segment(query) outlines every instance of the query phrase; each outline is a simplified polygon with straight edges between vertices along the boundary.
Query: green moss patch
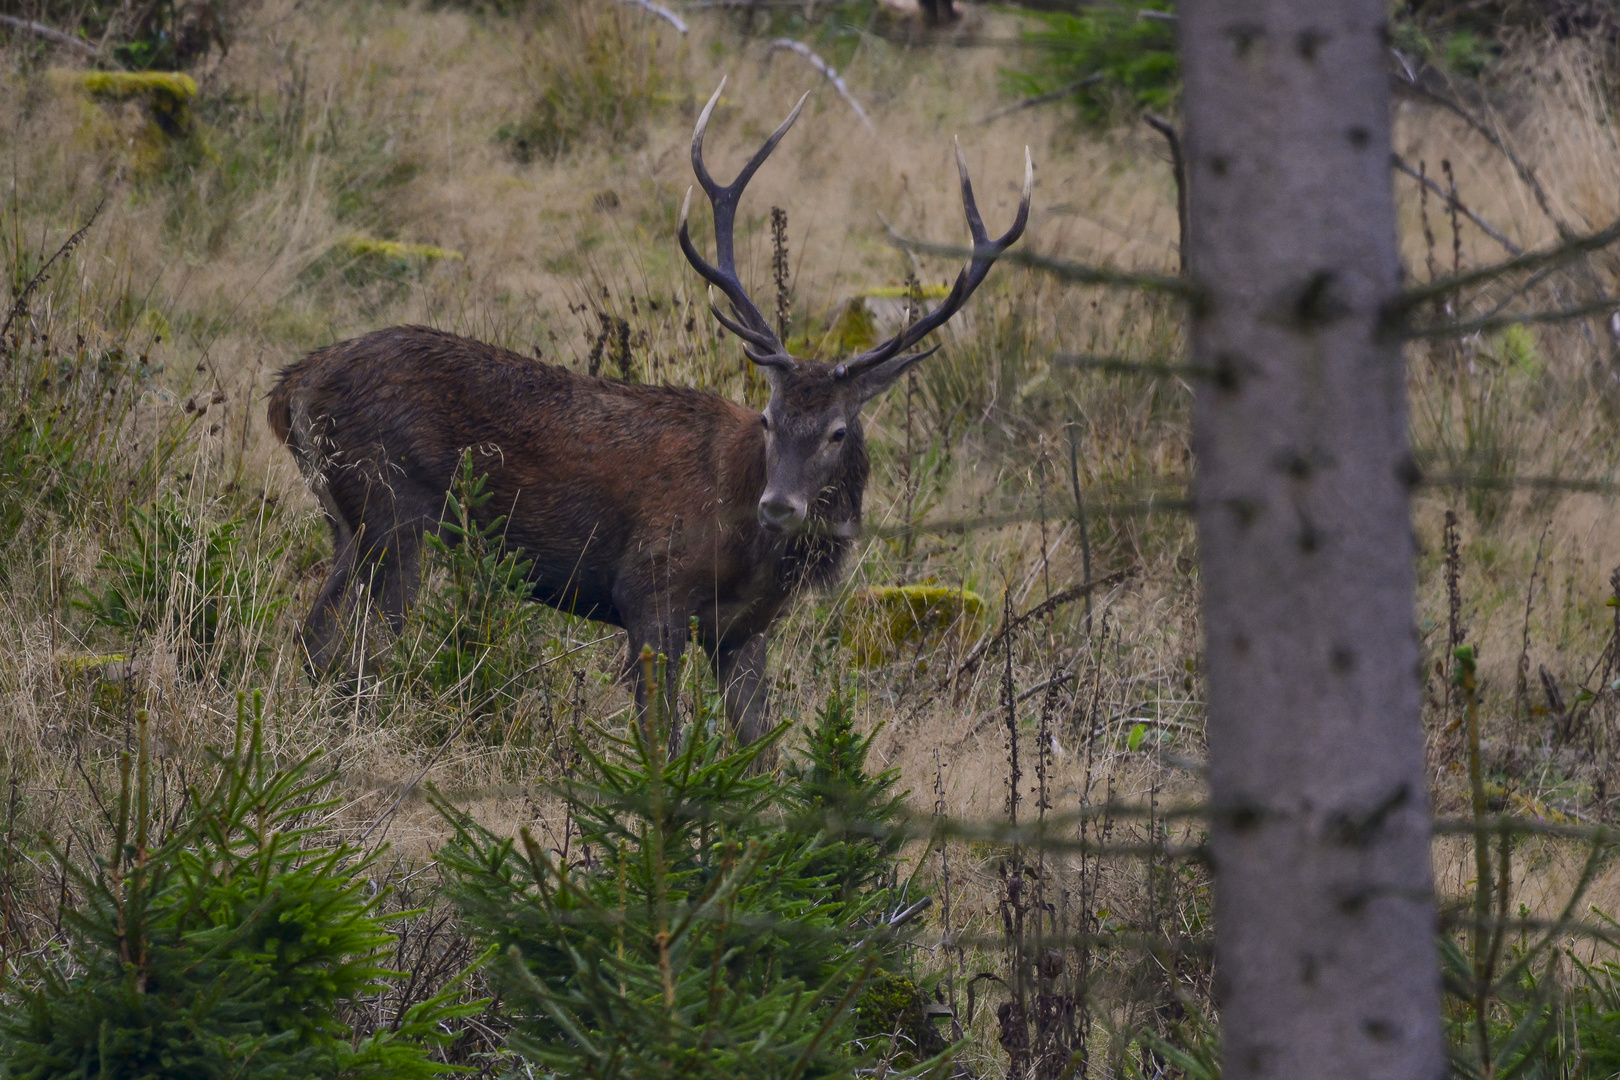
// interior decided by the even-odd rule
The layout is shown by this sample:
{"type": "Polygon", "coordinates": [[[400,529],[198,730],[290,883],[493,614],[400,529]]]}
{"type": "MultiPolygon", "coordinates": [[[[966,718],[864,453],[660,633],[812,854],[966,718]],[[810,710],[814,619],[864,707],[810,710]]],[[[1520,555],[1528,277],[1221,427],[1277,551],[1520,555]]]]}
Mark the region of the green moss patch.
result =
{"type": "Polygon", "coordinates": [[[856,591],[846,603],[843,642],[851,648],[856,663],[863,667],[874,667],[893,662],[904,651],[919,651],[966,636],[980,625],[986,605],[982,597],[970,590],[925,584],[900,586],[879,586],[856,591]]]}

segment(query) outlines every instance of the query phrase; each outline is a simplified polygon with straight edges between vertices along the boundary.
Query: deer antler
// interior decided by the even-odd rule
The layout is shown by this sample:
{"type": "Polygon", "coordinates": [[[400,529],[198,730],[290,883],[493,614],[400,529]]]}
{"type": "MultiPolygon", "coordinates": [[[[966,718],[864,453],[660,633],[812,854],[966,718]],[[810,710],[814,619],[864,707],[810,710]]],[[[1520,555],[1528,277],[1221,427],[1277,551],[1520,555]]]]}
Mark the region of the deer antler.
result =
{"type": "Polygon", "coordinates": [[[692,169],[712,205],[718,267],[711,265],[698,253],[689,235],[688,218],[691,196],[690,187],[683,202],[678,231],[679,244],[688,260],[701,276],[720,289],[730,302],[734,318],[728,317],[712,300],[710,306],[718,322],[745,342],[745,354],[757,365],[792,369],[794,363],[762,313],[748,296],[735,270],[734,229],[737,208],[746,185],[797,119],[809,94],[805,95],[727,187],[716,183],[703,162],[703,142],[705,130],[727,80],[723,79],[701,113],[695,128],[692,146],[692,169]]]}
{"type": "MultiPolygon", "coordinates": [[[[1033,165],[1027,146],[1024,187],[1014,223],[1004,235],[993,241],[988,237],[974,198],[968,168],[958,141],[956,151],[964,208],[973,242],[974,254],[968,265],[961,270],[949,294],[933,311],[886,341],[834,368],[834,378],[847,378],[889,360],[912,346],[953,317],[982,282],[997,258],[1021,236],[1027,224],[1033,190],[1033,165]]],[[[920,359],[922,354],[906,359],[920,359]]]]}

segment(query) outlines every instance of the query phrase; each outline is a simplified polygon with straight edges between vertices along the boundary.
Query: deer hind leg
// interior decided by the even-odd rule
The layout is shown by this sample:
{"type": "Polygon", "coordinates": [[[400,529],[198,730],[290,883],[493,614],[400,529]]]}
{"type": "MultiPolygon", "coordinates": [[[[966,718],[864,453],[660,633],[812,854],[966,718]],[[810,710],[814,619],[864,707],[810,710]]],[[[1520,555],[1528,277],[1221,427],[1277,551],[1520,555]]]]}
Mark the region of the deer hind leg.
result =
{"type": "Polygon", "coordinates": [[[327,417],[315,415],[309,392],[295,393],[290,401],[288,446],[309,489],[317,499],[330,528],[333,541],[333,566],[313,605],[299,636],[308,672],[314,677],[351,674],[361,666],[353,653],[363,641],[362,625],[366,614],[364,572],[358,572],[363,538],[352,527],[332,488],[332,477],[338,470],[332,442],[326,433],[327,417]]]}
{"type": "Polygon", "coordinates": [[[414,491],[403,502],[399,490],[372,485],[358,526],[351,528],[325,485],[317,490],[332,526],[335,553],[333,569],[316,599],[300,638],[312,673],[353,677],[374,670],[388,640],[375,618],[380,615],[388,631],[399,634],[420,583],[422,545],[425,520],[420,508],[431,503],[430,497],[414,491]],[[372,526],[380,523],[385,527],[373,533],[372,526]]]}
{"type": "Polygon", "coordinates": [[[373,671],[388,639],[377,615],[394,635],[401,631],[408,604],[413,599],[419,571],[420,536],[413,538],[407,533],[396,533],[387,545],[367,546],[363,530],[339,538],[333,569],[317,597],[301,634],[301,643],[312,674],[347,678],[373,671]]]}
{"type": "Polygon", "coordinates": [[[315,601],[299,637],[308,670],[315,676],[335,674],[344,667],[343,660],[351,650],[357,597],[350,584],[355,575],[358,546],[354,533],[339,519],[332,519],[334,547],[333,567],[315,601]]]}
{"type": "MultiPolygon", "coordinates": [[[[730,724],[739,743],[745,745],[758,741],[770,731],[768,692],[766,681],[767,639],[765,633],[758,633],[737,644],[723,642],[711,652],[711,660],[717,680],[722,692],[730,724]]],[[[769,767],[763,756],[758,767],[769,767]]]]}

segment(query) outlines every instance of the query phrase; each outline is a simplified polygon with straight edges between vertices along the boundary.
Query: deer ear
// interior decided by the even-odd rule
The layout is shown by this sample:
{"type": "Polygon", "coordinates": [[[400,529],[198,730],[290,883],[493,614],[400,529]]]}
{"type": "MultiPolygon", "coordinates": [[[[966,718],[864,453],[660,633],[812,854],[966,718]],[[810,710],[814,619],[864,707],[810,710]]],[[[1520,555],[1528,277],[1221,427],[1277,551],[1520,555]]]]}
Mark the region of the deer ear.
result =
{"type": "Polygon", "coordinates": [[[937,345],[922,352],[897,356],[881,362],[851,376],[851,385],[861,405],[884,392],[919,362],[935,353],[941,347],[937,345]]]}

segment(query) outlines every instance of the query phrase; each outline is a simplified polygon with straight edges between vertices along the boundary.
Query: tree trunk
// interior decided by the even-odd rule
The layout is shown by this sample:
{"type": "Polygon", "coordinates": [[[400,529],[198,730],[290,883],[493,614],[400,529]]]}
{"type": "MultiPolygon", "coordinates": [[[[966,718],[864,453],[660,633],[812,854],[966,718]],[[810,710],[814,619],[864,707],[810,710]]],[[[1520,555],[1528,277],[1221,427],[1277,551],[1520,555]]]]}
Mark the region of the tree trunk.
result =
{"type": "Polygon", "coordinates": [[[1407,492],[1416,474],[1407,450],[1403,363],[1397,342],[1380,336],[1380,310],[1401,287],[1391,183],[1384,0],[1184,0],[1178,7],[1184,70],[1190,205],[1189,270],[1205,296],[1192,317],[1194,361],[1212,372],[1196,393],[1194,446],[1206,630],[1218,1000],[1227,1080],[1334,1078],[1432,1080],[1444,1072],[1413,598],[1414,567],[1407,492]]]}

